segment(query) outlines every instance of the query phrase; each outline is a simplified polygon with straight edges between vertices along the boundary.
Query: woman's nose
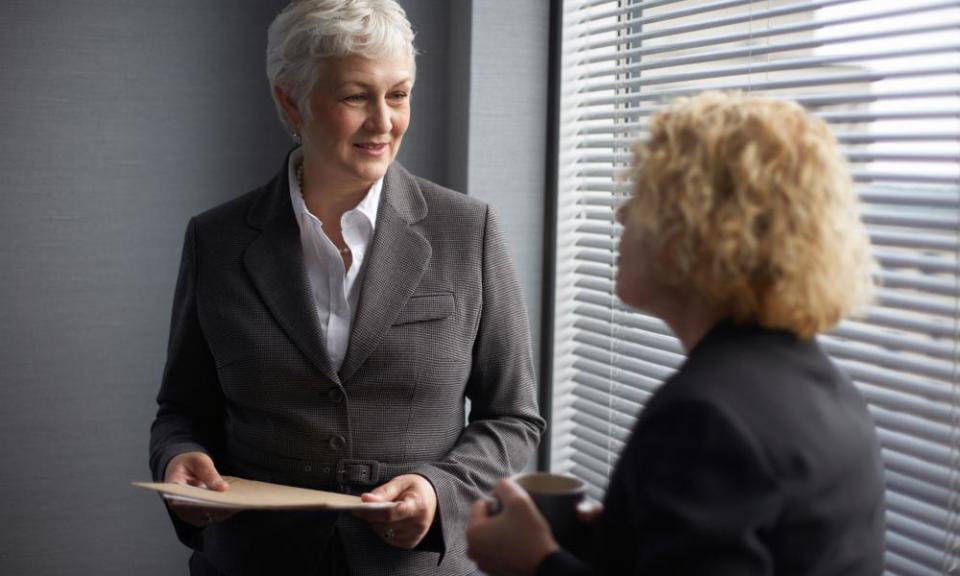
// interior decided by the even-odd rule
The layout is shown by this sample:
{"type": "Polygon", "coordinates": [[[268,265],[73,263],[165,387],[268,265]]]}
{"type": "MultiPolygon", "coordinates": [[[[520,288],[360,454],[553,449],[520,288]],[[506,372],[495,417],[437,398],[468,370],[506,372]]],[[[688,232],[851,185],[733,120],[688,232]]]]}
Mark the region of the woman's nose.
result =
{"type": "Polygon", "coordinates": [[[391,114],[390,106],[384,101],[374,101],[371,106],[366,124],[366,129],[371,132],[376,133],[386,133],[390,131],[392,127],[391,114]]]}

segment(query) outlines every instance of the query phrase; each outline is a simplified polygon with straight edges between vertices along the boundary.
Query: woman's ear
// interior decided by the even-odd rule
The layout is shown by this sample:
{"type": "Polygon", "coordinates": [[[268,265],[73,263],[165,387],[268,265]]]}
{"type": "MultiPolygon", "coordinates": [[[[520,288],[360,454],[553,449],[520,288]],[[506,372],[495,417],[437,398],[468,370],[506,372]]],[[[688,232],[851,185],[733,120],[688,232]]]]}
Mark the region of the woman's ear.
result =
{"type": "Polygon", "coordinates": [[[276,100],[280,105],[283,112],[289,124],[294,127],[299,132],[303,122],[303,118],[301,114],[296,100],[292,98],[283,88],[275,84],[273,90],[276,100]]]}

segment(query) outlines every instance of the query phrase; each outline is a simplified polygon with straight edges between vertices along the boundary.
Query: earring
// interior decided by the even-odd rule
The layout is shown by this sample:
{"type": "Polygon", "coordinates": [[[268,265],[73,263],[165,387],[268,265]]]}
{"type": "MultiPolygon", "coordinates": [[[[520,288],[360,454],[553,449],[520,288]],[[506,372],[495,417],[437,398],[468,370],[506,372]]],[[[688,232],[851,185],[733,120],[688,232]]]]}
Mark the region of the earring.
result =
{"type": "Polygon", "coordinates": [[[294,128],[292,128],[290,133],[291,137],[295,143],[299,144],[303,143],[300,135],[298,131],[294,128]]]}

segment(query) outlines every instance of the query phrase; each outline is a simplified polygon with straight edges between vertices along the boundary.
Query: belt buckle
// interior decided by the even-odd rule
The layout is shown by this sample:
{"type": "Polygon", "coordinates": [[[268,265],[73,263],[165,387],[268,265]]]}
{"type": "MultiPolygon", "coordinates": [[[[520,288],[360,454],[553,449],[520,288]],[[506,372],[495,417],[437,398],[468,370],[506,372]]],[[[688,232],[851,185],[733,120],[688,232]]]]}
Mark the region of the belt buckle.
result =
{"type": "Polygon", "coordinates": [[[343,485],[370,485],[379,482],[379,462],[372,460],[342,459],[338,461],[337,470],[337,483],[343,485]]]}

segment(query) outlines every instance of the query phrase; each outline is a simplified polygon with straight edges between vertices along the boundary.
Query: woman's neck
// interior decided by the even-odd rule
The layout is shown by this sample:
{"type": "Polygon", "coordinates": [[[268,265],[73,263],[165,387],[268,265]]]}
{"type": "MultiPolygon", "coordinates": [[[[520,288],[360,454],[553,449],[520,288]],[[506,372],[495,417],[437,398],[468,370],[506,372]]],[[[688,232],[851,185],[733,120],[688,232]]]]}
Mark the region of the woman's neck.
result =
{"type": "Polygon", "coordinates": [[[685,352],[689,353],[710,330],[723,319],[729,316],[729,312],[724,308],[698,298],[690,296],[676,298],[657,312],[678,338],[683,346],[685,352]]]}
{"type": "Polygon", "coordinates": [[[326,224],[328,218],[339,223],[339,218],[346,212],[356,207],[363,199],[369,191],[370,185],[321,175],[311,170],[308,162],[304,160],[302,171],[298,173],[301,194],[308,209],[313,214],[326,224]]]}

